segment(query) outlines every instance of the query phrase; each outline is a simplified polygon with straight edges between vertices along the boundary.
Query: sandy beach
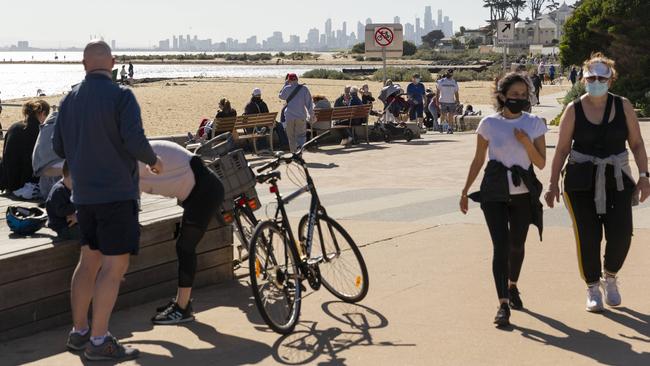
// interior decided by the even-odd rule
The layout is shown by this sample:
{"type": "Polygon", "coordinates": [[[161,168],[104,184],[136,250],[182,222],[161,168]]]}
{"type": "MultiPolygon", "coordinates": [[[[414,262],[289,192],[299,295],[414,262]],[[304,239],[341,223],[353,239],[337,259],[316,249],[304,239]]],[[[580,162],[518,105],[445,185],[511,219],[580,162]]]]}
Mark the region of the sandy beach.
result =
{"type": "MultiPolygon", "coordinates": [[[[140,104],[146,133],[150,136],[180,134],[195,130],[202,118],[211,118],[216,114],[218,101],[224,97],[230,99],[232,105],[240,114],[249,99],[253,88],[258,87],[262,89],[263,97],[271,111],[280,111],[282,104],[277,95],[283,84],[283,80],[279,78],[231,78],[209,79],[194,78],[192,79],[179,79],[136,85],[133,89],[140,104]]],[[[367,83],[374,96],[378,95],[382,83],[371,81],[311,79],[301,79],[309,88],[312,94],[324,94],[332,103],[341,93],[345,85],[360,85],[367,83]]],[[[464,105],[470,104],[485,109],[492,103],[493,86],[491,82],[475,81],[460,83],[460,99],[464,105]]],[[[20,108],[6,107],[0,116],[0,122],[5,130],[14,122],[21,119],[20,108]]],[[[542,91],[543,95],[553,94],[569,88],[566,84],[562,86],[545,85],[542,91]]],[[[63,96],[57,95],[43,98],[53,104],[58,104],[63,96]]],[[[433,83],[424,83],[428,87],[434,87],[433,83]]],[[[21,103],[24,98],[10,103],[21,103]]],[[[408,83],[401,83],[404,89],[408,83]]],[[[374,108],[381,108],[379,103],[374,108]]]]}

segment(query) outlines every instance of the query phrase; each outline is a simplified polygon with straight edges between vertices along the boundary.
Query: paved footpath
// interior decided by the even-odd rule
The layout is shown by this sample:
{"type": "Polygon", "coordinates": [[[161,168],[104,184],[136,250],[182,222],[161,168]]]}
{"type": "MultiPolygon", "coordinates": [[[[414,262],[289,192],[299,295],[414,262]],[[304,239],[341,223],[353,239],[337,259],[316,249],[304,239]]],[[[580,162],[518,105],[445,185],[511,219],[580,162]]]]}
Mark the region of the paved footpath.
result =
{"type": "MultiPolygon", "coordinates": [[[[293,335],[282,337],[267,330],[251,300],[246,268],[237,272],[237,281],[195,291],[197,322],[182,326],[153,326],[148,322],[154,308],[167,299],[157,299],[113,315],[112,333],[142,351],[142,358],[124,364],[143,365],[214,365],[273,364],[303,365],[650,365],[650,239],[650,203],[635,208],[635,235],[626,266],[621,273],[623,306],[598,315],[584,312],[585,290],[578,273],[572,229],[564,206],[545,211],[546,226],[543,243],[531,229],[520,286],[526,310],[512,313],[513,327],[498,331],[491,322],[498,306],[491,271],[491,243],[480,209],[474,204],[466,217],[457,211],[458,199],[474,149],[476,135],[469,133],[446,135],[428,133],[423,139],[410,142],[378,143],[346,149],[334,145],[305,155],[329,213],[345,226],[361,247],[370,271],[370,293],[360,305],[343,304],[323,290],[305,297],[300,324],[293,335]]],[[[81,356],[66,352],[63,345],[69,327],[63,327],[0,345],[0,365],[31,363],[47,365],[82,365],[81,356]]],[[[550,120],[559,112],[553,97],[546,97],[535,111],[550,120]]],[[[307,210],[307,197],[292,202],[290,214],[295,220],[307,210]]],[[[552,127],[548,137],[549,163],[552,158],[558,130],[552,127]]],[[[283,172],[282,191],[287,193],[296,185],[289,180],[292,171],[283,172]]],[[[643,133],[650,142],[650,124],[643,124],[643,133]]],[[[549,167],[541,173],[542,182],[548,182],[549,167]]]]}

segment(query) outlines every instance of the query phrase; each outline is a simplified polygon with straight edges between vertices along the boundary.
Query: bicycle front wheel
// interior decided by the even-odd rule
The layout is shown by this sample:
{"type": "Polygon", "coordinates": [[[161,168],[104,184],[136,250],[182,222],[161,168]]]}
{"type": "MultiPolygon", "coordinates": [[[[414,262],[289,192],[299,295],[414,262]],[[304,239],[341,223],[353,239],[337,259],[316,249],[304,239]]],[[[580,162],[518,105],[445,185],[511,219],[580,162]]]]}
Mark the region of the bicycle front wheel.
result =
{"type": "Polygon", "coordinates": [[[235,233],[240,243],[237,247],[238,251],[238,257],[235,264],[235,266],[247,260],[249,256],[249,248],[250,242],[254,229],[258,222],[252,210],[246,206],[241,208],[236,208],[234,218],[235,233]]]}
{"type": "Polygon", "coordinates": [[[290,246],[291,242],[285,233],[273,221],[265,221],[258,224],[251,239],[249,266],[251,285],[256,304],[261,316],[270,328],[281,334],[287,334],[292,332],[298,321],[300,313],[301,297],[300,272],[298,267],[299,259],[290,246]]]}
{"type": "MultiPolygon", "coordinates": [[[[350,236],[341,225],[331,218],[326,216],[318,216],[315,222],[310,257],[310,261],[318,261],[322,284],[336,297],[346,302],[353,303],[361,301],[367,294],[369,286],[369,278],[366,265],[360,251],[350,236]]],[[[308,214],[299,221],[299,236],[301,243],[305,243],[307,232],[308,214]]]]}

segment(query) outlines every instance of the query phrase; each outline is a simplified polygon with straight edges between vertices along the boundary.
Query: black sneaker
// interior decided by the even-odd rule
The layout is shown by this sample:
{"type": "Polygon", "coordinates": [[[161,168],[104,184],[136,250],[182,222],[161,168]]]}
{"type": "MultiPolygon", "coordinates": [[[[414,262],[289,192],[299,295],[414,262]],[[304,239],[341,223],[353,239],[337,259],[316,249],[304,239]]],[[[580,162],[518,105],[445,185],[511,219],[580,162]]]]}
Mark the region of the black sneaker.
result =
{"type": "Polygon", "coordinates": [[[67,348],[72,351],[83,351],[89,343],[90,339],[90,329],[87,329],[86,334],[82,335],[77,332],[70,332],[66,344],[67,348]]]}
{"type": "Polygon", "coordinates": [[[131,347],[126,347],[120,344],[114,336],[109,335],[105,337],[103,344],[95,346],[92,342],[89,342],[85,349],[84,356],[88,361],[99,361],[108,360],[118,362],[135,359],[139,356],[139,350],[131,347]]]}
{"type": "Polygon", "coordinates": [[[511,309],[515,310],[519,310],[523,309],[523,305],[518,288],[516,286],[513,286],[509,287],[509,304],[511,309]]]}
{"type": "Polygon", "coordinates": [[[510,314],[510,309],[508,304],[506,303],[502,303],[496,315],[494,320],[494,324],[497,324],[498,327],[502,327],[507,326],[511,323],[509,322],[510,314]]]}
{"type": "Polygon", "coordinates": [[[193,313],[191,300],[185,310],[179,307],[177,303],[174,302],[169,306],[165,309],[154,316],[151,320],[154,324],[163,325],[170,325],[184,323],[189,322],[195,320],[193,313]]]}
{"type": "Polygon", "coordinates": [[[172,298],[168,303],[162,306],[157,307],[155,311],[158,313],[162,312],[166,309],[171,306],[175,303],[175,298],[172,298]]]}

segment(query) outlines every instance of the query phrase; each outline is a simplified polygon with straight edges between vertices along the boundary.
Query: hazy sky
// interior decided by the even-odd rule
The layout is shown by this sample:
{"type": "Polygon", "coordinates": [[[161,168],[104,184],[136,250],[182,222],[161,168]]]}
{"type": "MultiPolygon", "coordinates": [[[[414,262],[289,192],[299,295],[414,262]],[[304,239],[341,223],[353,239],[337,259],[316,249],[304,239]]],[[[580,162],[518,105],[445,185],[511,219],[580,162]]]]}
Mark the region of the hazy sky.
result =
{"type": "Polygon", "coordinates": [[[331,0],[325,1],[303,0],[236,0],[232,1],[216,0],[115,0],[107,2],[92,0],[27,1],[3,0],[8,2],[2,9],[2,18],[0,22],[0,46],[12,45],[19,40],[28,40],[35,47],[81,46],[93,35],[103,35],[106,40],[117,39],[118,47],[143,46],[157,45],[158,40],[169,38],[174,34],[195,34],[202,38],[212,38],[214,43],[231,37],[243,40],[252,35],[258,35],[258,41],[271,35],[272,31],[283,31],[286,42],[289,34],[298,34],[304,41],[309,28],[316,27],[322,32],[326,18],[333,18],[333,29],[339,29],[343,21],[348,21],[348,32],[356,31],[356,23],[370,17],[375,22],[392,22],[393,16],[401,16],[402,23],[413,22],[417,14],[423,23],[425,5],[432,5],[434,21],[439,8],[453,21],[455,31],[462,25],[473,28],[483,24],[490,14],[481,6],[482,0],[374,0],[331,0]]]}

